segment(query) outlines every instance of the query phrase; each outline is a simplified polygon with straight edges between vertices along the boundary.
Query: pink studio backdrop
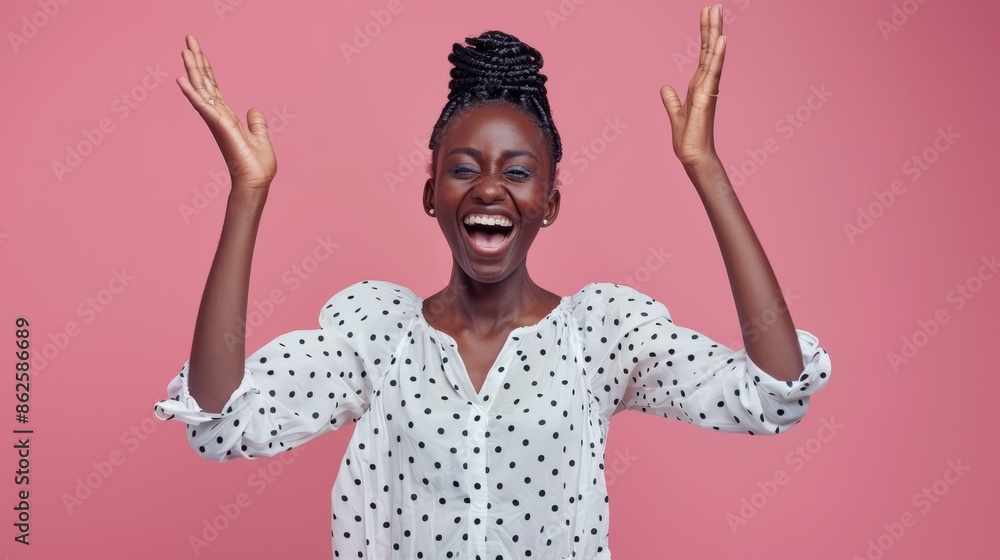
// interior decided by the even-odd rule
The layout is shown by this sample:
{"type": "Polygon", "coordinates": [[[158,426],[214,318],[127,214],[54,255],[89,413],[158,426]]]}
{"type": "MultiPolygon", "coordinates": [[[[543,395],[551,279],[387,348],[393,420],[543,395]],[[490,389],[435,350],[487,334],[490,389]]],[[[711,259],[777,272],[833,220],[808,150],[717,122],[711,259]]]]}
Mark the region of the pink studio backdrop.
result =
{"type": "MultiPolygon", "coordinates": [[[[225,212],[225,168],[211,135],[176,85],[185,33],[199,36],[229,101],[242,115],[254,104],[267,112],[280,164],[260,229],[249,298],[260,319],[247,336],[248,353],[290,329],[314,328],[319,309],[333,293],[366,277],[399,282],[426,298],[447,282],[451,256],[436,224],[419,209],[428,134],[445,100],[451,43],[491,28],[507,30],[543,52],[554,114],[565,144],[563,208],[556,225],[541,232],[528,262],[535,280],[550,290],[569,295],[593,280],[626,283],[665,302],[675,320],[734,348],[743,344],[723,260],[700,200],[671,152],[668,120],[656,92],[667,82],[683,91],[694,68],[688,49],[697,37],[698,2],[569,1],[476,3],[367,0],[353,3],[216,0],[171,2],[16,0],[2,3],[5,185],[0,215],[4,384],[0,420],[6,433],[0,454],[1,558],[329,558],[330,490],[351,429],[317,439],[290,456],[219,464],[203,460],[186,444],[182,423],[153,421],[152,406],[188,355],[196,313],[225,212]],[[29,318],[34,352],[28,424],[15,422],[15,319],[29,318]],[[18,461],[14,429],[30,427],[30,485],[14,484],[18,461]],[[16,543],[17,490],[30,489],[30,546],[16,543]],[[282,303],[262,304],[277,290],[282,303]]],[[[729,45],[717,119],[718,149],[789,301],[796,327],[815,333],[834,362],[831,383],[815,397],[805,420],[787,434],[766,438],[721,434],[637,412],[615,416],[608,446],[612,550],[616,558],[988,558],[998,495],[995,398],[1000,387],[993,363],[1000,291],[994,174],[998,113],[990,99],[998,89],[992,27],[1000,9],[990,3],[895,0],[833,2],[725,1],[729,45]]]]}

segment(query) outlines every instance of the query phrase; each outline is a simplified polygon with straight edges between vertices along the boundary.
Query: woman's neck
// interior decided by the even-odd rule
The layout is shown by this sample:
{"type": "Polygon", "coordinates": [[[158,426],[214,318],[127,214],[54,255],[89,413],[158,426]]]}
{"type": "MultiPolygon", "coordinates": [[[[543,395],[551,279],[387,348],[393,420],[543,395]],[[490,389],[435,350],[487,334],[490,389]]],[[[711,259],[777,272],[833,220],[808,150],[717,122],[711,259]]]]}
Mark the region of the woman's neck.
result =
{"type": "Polygon", "coordinates": [[[524,266],[520,267],[507,277],[497,282],[480,282],[470,277],[455,263],[448,286],[427,300],[424,315],[451,332],[468,331],[485,336],[498,332],[507,332],[515,327],[536,323],[546,316],[560,301],[561,297],[540,287],[533,282],[524,266]]]}

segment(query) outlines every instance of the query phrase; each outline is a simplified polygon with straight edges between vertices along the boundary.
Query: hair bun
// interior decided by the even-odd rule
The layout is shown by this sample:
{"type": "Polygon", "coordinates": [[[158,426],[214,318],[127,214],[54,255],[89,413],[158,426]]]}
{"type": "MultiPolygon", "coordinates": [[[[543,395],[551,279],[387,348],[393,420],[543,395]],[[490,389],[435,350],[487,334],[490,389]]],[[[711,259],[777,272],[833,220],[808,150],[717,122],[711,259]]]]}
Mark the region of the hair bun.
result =
{"type": "MultiPolygon", "coordinates": [[[[483,104],[497,102],[508,103],[531,118],[551,143],[552,152],[552,176],[555,177],[555,165],[562,158],[562,144],[549,107],[545,84],[547,77],[539,72],[543,65],[543,59],[539,51],[509,34],[495,30],[489,30],[476,37],[466,37],[465,42],[468,47],[456,42],[448,59],[453,65],[450,74],[448,101],[443,108],[432,132],[428,145],[429,149],[435,152],[452,117],[462,111],[483,104]]],[[[432,159],[431,175],[435,174],[432,159]]]]}
{"type": "Polygon", "coordinates": [[[539,73],[544,61],[539,51],[524,43],[516,37],[500,31],[492,30],[475,37],[465,38],[468,47],[454,42],[452,54],[447,57],[452,64],[449,100],[459,96],[489,98],[523,98],[524,94],[546,94],[544,85],[547,77],[539,73]]]}

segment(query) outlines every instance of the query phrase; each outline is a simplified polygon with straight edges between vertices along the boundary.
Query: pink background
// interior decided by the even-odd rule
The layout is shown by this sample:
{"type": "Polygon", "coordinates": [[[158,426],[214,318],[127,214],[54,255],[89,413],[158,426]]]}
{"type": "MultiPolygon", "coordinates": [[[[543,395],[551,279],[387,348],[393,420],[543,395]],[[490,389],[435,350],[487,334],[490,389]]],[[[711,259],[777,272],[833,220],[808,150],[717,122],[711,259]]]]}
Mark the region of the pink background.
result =
{"type": "MultiPolygon", "coordinates": [[[[385,25],[386,2],[161,2],[68,2],[17,0],[2,3],[5,182],[0,217],[3,370],[13,371],[14,318],[29,317],[36,355],[31,386],[31,546],[14,544],[14,381],[8,372],[0,398],[4,440],[0,454],[0,558],[265,558],[283,556],[330,558],[330,492],[349,429],[309,443],[298,456],[217,464],[200,459],[184,439],[182,423],[153,421],[152,406],[188,355],[198,304],[221,228],[227,189],[211,183],[225,168],[212,136],[173,81],[182,71],[183,36],[196,33],[210,57],[224,93],[241,114],[256,104],[269,116],[280,167],[265,210],[254,260],[251,303],[279,289],[284,298],[248,336],[248,353],[285,331],[315,327],[319,308],[335,292],[365,277],[399,282],[426,297],[446,284],[451,256],[438,228],[419,208],[427,136],[446,98],[451,43],[490,28],[507,30],[543,52],[554,114],[565,144],[563,205],[559,221],[540,235],[528,263],[534,279],[550,290],[569,295],[590,281],[626,282],[666,303],[675,320],[734,348],[743,346],[726,272],[705,211],[670,149],[668,120],[656,92],[667,82],[683,90],[694,68],[684,51],[697,36],[697,2],[412,2],[401,0],[385,25]],[[251,502],[196,552],[189,542],[243,492],[251,502]],[[338,245],[331,258],[310,267],[320,237],[338,245]],[[286,281],[296,265],[309,267],[298,285],[286,281]],[[347,58],[341,46],[355,41],[364,47],[347,58]],[[203,208],[185,218],[180,208],[197,203],[203,208]],[[615,119],[626,127],[614,134],[604,129],[615,119]],[[670,258],[647,260],[658,249],[670,258]]],[[[995,171],[998,85],[993,24],[1000,9],[990,3],[928,1],[822,2],[726,1],[729,46],[717,119],[718,149],[788,298],[795,325],[816,335],[834,362],[831,383],[815,397],[806,419],[787,435],[765,438],[719,434],[637,413],[615,416],[608,447],[612,550],[616,558],[991,558],[998,493],[995,424],[998,279],[981,264],[999,250],[995,171]],[[893,367],[889,355],[902,352],[904,337],[920,345],[907,363],[893,367]]]]}

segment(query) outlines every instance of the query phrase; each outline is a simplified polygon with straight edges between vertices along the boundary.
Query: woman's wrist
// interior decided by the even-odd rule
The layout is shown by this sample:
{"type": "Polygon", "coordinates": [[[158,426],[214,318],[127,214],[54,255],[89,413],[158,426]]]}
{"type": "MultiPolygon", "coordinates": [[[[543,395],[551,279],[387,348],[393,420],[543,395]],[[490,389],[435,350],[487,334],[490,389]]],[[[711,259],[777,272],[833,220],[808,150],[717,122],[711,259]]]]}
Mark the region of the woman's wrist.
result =
{"type": "Polygon", "coordinates": [[[683,167],[686,173],[699,193],[703,195],[711,195],[718,194],[720,191],[729,194],[732,190],[732,186],[729,180],[723,164],[718,157],[711,157],[706,159],[695,165],[683,167]]]}
{"type": "Polygon", "coordinates": [[[228,199],[230,204],[257,206],[262,206],[266,201],[269,187],[252,187],[244,186],[238,183],[234,183],[230,191],[228,199]]]}

